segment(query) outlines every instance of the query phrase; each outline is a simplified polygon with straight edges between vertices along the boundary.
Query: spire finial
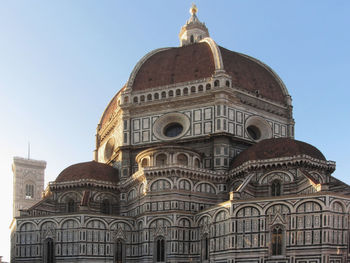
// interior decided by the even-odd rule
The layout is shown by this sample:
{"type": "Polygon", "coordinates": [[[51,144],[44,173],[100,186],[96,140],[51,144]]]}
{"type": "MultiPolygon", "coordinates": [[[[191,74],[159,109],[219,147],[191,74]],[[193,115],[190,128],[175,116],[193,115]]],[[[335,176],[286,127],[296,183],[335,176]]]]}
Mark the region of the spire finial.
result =
{"type": "Polygon", "coordinates": [[[197,6],[193,3],[192,4],[192,5],[190,9],[190,13],[193,17],[194,14],[195,16],[198,10],[197,6]]]}

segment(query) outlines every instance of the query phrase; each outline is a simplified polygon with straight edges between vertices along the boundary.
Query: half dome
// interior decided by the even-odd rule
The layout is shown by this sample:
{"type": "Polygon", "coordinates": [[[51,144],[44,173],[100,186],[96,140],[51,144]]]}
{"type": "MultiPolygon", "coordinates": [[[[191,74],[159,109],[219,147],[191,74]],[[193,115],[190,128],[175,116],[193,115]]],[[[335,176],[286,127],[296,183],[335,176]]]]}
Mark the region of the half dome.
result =
{"type": "Polygon", "coordinates": [[[119,182],[118,171],[112,167],[106,164],[101,163],[94,161],[85,162],[72,165],[63,170],[58,176],[55,181],[56,183],[65,182],[77,181],[82,180],[93,180],[109,182],[115,183],[119,182]]]}
{"type": "Polygon", "coordinates": [[[307,143],[300,141],[288,138],[274,138],[270,139],[263,140],[242,152],[235,158],[231,167],[235,168],[239,166],[248,161],[266,160],[275,158],[290,157],[301,155],[307,155],[313,158],[320,159],[318,160],[326,161],[326,159],[322,153],[315,147],[307,143]]]}

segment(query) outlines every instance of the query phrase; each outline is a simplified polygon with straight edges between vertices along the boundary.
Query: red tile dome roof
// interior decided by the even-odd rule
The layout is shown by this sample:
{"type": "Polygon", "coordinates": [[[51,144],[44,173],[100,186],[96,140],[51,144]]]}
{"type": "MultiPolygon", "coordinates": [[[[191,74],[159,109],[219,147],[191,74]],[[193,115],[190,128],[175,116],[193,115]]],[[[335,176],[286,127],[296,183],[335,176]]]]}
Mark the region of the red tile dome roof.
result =
{"type": "Polygon", "coordinates": [[[119,181],[118,172],[116,169],[106,164],[101,163],[94,161],[85,162],[72,165],[63,170],[58,176],[54,182],[60,183],[61,182],[76,181],[86,179],[101,181],[116,183],[119,181]]]}
{"type": "Polygon", "coordinates": [[[231,167],[235,168],[248,161],[264,160],[269,159],[287,157],[291,157],[299,155],[307,155],[314,158],[321,160],[326,161],[324,155],[315,147],[307,143],[300,141],[288,138],[274,138],[270,139],[263,140],[242,152],[235,158],[231,167]]]}
{"type": "MultiPolygon", "coordinates": [[[[134,79],[132,90],[137,91],[145,90],[157,87],[211,77],[215,71],[215,66],[213,54],[208,43],[204,42],[179,47],[166,49],[155,53],[146,59],[138,70],[134,79]]],[[[277,75],[271,69],[261,62],[248,56],[219,47],[223,63],[224,69],[232,78],[234,86],[255,93],[257,90],[262,97],[282,104],[286,104],[283,84],[277,75]]]]}

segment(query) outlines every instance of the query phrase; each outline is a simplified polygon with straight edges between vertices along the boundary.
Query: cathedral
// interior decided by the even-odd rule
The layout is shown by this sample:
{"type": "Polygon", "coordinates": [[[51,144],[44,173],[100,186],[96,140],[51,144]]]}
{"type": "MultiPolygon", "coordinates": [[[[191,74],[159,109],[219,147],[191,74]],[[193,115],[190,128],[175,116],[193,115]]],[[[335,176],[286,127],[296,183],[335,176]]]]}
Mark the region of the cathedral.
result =
{"type": "MultiPolygon", "coordinates": [[[[96,133],[96,147],[93,161],[75,164],[66,168],[47,187],[40,198],[36,199],[42,180],[33,179],[16,197],[15,203],[23,199],[34,201],[27,207],[14,204],[14,209],[20,209],[11,225],[11,262],[42,263],[64,262],[105,263],[160,262],[179,263],[200,262],[235,263],[350,263],[350,237],[349,233],[350,187],[332,176],[336,163],[328,160],[315,146],[294,139],[294,125],[292,100],[284,83],[270,67],[255,58],[221,47],[210,37],[208,29],[197,17],[197,9],[194,4],[190,10],[191,15],[179,32],[180,47],[156,49],[147,54],[137,63],[125,84],[109,102],[98,123],[96,133]]],[[[33,161],[33,165],[19,169],[23,183],[28,175],[23,170],[44,169],[47,163],[33,161]]],[[[25,161],[19,158],[14,161],[20,165],[25,161]]]]}

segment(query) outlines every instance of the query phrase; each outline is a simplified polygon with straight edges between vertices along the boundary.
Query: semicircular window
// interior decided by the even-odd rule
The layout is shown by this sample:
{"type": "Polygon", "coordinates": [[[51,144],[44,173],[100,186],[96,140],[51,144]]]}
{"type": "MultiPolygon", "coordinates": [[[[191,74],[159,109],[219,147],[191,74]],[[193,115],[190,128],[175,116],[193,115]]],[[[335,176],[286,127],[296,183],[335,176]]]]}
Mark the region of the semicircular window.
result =
{"type": "Polygon", "coordinates": [[[170,123],[164,128],[163,132],[165,136],[170,137],[175,137],[181,134],[183,130],[183,126],[181,124],[177,123],[170,123]]]}

